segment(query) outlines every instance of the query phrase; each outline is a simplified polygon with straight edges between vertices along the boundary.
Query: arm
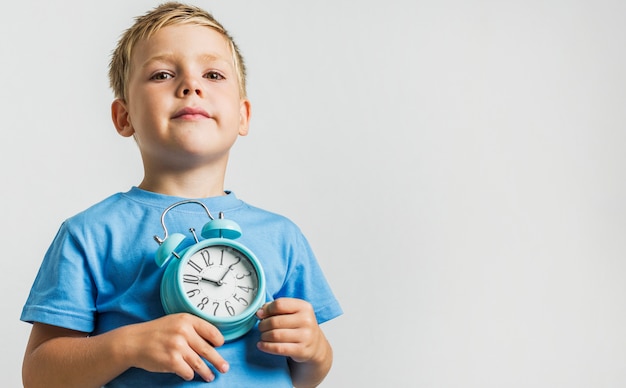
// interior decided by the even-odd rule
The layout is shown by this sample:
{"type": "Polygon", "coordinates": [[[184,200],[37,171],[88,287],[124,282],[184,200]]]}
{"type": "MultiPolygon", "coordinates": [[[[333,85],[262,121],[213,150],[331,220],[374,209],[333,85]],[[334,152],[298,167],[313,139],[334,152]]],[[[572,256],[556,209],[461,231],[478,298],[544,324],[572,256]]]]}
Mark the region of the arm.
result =
{"type": "Polygon", "coordinates": [[[224,374],[228,369],[228,365],[213,347],[223,345],[223,337],[215,327],[200,318],[187,314],[177,314],[163,317],[153,321],[125,326],[97,336],[89,336],[85,333],[34,322],[24,358],[22,371],[24,387],[100,387],[113,379],[132,366],[155,372],[166,372],[175,373],[185,380],[192,379],[195,372],[208,381],[213,380],[214,374],[201,358],[202,356],[224,374]]]}
{"type": "Polygon", "coordinates": [[[287,356],[290,368],[292,380],[295,387],[316,387],[321,383],[328,373],[332,365],[333,358],[332,349],[323,332],[317,323],[312,306],[307,301],[291,298],[280,298],[263,306],[256,315],[260,318],[259,329],[261,333],[261,341],[257,344],[260,350],[268,353],[287,356]]]}

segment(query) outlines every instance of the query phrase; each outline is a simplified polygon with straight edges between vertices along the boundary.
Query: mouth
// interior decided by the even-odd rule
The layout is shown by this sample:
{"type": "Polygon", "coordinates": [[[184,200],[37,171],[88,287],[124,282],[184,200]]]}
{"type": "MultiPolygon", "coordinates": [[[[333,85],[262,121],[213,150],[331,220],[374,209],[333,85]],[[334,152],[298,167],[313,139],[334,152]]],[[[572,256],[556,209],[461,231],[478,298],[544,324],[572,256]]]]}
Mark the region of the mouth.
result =
{"type": "Polygon", "coordinates": [[[195,120],[200,119],[211,118],[211,116],[204,110],[200,108],[186,107],[176,112],[172,117],[172,119],[195,120]]]}

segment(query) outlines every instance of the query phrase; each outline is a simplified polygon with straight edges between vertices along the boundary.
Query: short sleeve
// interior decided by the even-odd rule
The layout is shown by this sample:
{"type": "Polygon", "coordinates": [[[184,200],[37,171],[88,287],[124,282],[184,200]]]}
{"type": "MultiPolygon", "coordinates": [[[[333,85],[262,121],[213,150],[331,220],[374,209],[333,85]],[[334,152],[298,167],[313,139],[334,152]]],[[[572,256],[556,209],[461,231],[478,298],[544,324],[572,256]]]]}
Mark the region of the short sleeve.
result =
{"type": "Polygon", "coordinates": [[[297,233],[288,255],[290,255],[290,263],[284,284],[279,292],[275,297],[292,297],[306,300],[311,303],[314,309],[318,323],[322,323],[341,315],[343,312],[338,301],[333,293],[315,256],[307,240],[301,233],[297,233]]]}
{"type": "Polygon", "coordinates": [[[94,331],[95,301],[95,288],[83,249],[69,230],[67,223],[63,223],[45,255],[21,314],[21,320],[27,322],[39,322],[84,332],[90,332],[94,331]]]}

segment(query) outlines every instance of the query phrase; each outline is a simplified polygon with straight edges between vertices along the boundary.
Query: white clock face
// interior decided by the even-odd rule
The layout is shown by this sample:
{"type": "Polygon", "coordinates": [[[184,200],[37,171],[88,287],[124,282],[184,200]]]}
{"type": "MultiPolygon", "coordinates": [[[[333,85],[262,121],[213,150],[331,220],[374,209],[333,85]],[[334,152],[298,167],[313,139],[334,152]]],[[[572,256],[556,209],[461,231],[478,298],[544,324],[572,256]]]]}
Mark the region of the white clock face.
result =
{"type": "Polygon", "coordinates": [[[258,277],[254,266],[246,255],[233,247],[221,245],[216,245],[203,248],[192,255],[182,269],[182,275],[183,287],[187,297],[192,304],[206,315],[220,317],[227,317],[239,315],[252,303],[258,292],[258,277]]]}

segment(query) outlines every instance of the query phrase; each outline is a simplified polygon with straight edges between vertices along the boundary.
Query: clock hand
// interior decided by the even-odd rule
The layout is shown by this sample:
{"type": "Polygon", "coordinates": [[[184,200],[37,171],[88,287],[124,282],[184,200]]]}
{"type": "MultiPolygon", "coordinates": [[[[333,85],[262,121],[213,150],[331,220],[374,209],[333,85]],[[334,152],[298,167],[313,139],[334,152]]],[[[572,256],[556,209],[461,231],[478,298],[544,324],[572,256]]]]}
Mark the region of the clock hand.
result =
{"type": "Polygon", "coordinates": [[[202,275],[201,280],[209,282],[214,284],[218,286],[225,284],[227,284],[222,281],[223,278],[217,281],[207,278],[203,276],[202,275]]]}
{"type": "Polygon", "coordinates": [[[218,286],[220,286],[227,283],[223,281],[228,273],[232,268],[234,266],[240,262],[242,258],[238,257],[237,256],[237,261],[233,263],[230,264],[226,269],[220,279],[216,281],[217,280],[210,279],[203,276],[201,276],[201,280],[203,280],[214,284],[218,286]]]}
{"type": "Polygon", "coordinates": [[[231,264],[230,264],[222,276],[217,282],[216,284],[220,285],[225,284],[223,281],[227,274],[232,268],[232,267],[240,262],[240,258],[238,261],[231,264]]]}

